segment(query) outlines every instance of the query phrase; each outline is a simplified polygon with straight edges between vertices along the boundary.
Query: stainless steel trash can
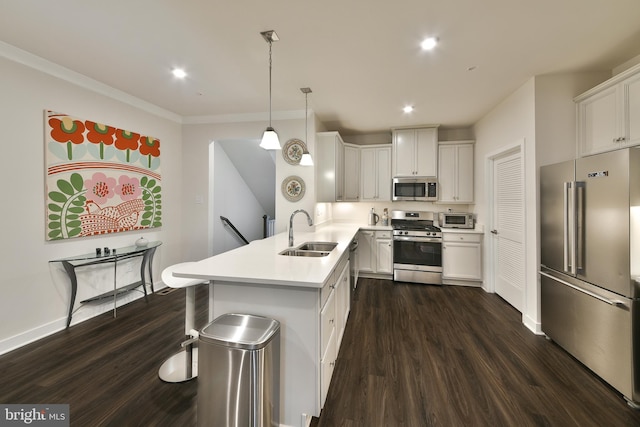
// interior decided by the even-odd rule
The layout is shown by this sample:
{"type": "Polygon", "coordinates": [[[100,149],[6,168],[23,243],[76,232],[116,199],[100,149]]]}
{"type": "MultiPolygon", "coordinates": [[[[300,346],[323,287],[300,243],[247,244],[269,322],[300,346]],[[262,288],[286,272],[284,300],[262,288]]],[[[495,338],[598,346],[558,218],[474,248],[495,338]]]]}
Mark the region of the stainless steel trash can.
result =
{"type": "Polygon", "coordinates": [[[270,427],[279,425],[280,387],[280,324],[276,320],[259,316],[243,314],[226,314],[217,318],[202,329],[199,335],[199,356],[197,402],[197,427],[270,427]]]}

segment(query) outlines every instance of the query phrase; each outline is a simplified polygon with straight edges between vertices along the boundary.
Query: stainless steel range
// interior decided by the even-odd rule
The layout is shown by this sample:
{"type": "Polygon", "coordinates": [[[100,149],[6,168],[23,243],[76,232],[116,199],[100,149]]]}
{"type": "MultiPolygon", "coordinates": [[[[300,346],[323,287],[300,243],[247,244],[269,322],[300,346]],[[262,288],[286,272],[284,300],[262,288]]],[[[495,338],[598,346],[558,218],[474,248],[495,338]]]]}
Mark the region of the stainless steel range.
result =
{"type": "Polygon", "coordinates": [[[393,230],[393,243],[394,247],[393,254],[394,281],[442,285],[442,236],[440,228],[434,226],[434,213],[430,212],[393,210],[391,222],[393,230]]]}

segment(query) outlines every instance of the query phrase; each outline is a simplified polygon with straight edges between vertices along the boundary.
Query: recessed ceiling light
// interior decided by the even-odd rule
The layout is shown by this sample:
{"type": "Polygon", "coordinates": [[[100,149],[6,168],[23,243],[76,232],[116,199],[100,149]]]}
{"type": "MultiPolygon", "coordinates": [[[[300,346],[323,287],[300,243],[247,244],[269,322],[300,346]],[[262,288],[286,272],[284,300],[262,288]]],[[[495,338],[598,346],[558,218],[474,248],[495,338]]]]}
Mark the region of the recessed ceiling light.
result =
{"type": "Polygon", "coordinates": [[[181,79],[185,78],[187,74],[183,69],[179,68],[175,68],[172,71],[172,75],[173,73],[174,77],[181,79]]]}
{"type": "Polygon", "coordinates": [[[408,105],[410,106],[406,106],[403,108],[403,112],[405,113],[409,113],[413,112],[414,108],[415,107],[408,105]]]}
{"type": "Polygon", "coordinates": [[[438,41],[439,40],[435,37],[431,37],[424,39],[421,44],[421,48],[424,50],[431,50],[437,45],[438,41]]]}

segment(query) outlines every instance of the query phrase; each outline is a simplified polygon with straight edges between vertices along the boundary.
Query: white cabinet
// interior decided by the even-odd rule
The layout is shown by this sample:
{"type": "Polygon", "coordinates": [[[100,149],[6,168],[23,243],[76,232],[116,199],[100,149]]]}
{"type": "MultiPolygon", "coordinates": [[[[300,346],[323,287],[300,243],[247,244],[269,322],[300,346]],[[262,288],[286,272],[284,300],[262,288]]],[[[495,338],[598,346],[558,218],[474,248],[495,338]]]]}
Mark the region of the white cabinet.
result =
{"type": "Polygon", "coordinates": [[[321,132],[316,134],[315,159],[316,183],[316,197],[318,202],[332,202],[344,200],[344,142],[338,132],[321,132]]]}
{"type": "Polygon", "coordinates": [[[640,144],[640,64],[618,75],[575,98],[577,109],[578,133],[578,151],[582,156],[640,144]]]}
{"type": "Polygon", "coordinates": [[[360,153],[361,170],[360,181],[360,201],[391,201],[391,146],[362,146],[360,153]]]}
{"type": "Polygon", "coordinates": [[[387,274],[393,274],[393,260],[392,255],[393,251],[391,235],[390,232],[376,232],[376,273],[387,274]]]}
{"type": "Polygon", "coordinates": [[[393,274],[393,251],[391,231],[385,230],[374,231],[372,230],[360,230],[359,235],[358,257],[360,268],[360,274],[364,277],[388,277],[393,274]]]}
{"type": "Polygon", "coordinates": [[[357,252],[360,276],[364,273],[371,273],[375,271],[376,259],[374,258],[375,238],[375,231],[367,230],[360,230],[358,237],[358,248],[357,252]]]}
{"type": "Polygon", "coordinates": [[[349,313],[350,307],[349,268],[350,269],[348,258],[344,258],[321,290],[320,333],[321,344],[320,375],[320,407],[324,405],[336,362],[349,313]]]}
{"type": "Polygon", "coordinates": [[[359,201],[360,181],[360,147],[345,143],[344,146],[344,167],[343,172],[344,194],[343,201],[359,201]]]}
{"type": "Polygon", "coordinates": [[[482,234],[478,233],[459,233],[446,231],[442,233],[443,241],[442,262],[443,272],[442,274],[443,284],[473,285],[478,286],[482,284],[482,234]]]}
{"type": "Polygon", "coordinates": [[[393,150],[392,171],[393,177],[432,176],[437,176],[437,127],[426,127],[428,128],[406,129],[393,129],[393,150]]]}
{"type": "Polygon", "coordinates": [[[440,142],[438,150],[439,155],[438,166],[439,202],[444,203],[463,203],[468,204],[474,202],[474,141],[448,141],[446,142],[440,142]]]}
{"type": "Polygon", "coordinates": [[[337,348],[339,348],[343,337],[350,309],[350,278],[349,265],[346,265],[341,272],[336,282],[335,288],[336,298],[336,338],[337,348]]]}
{"type": "Polygon", "coordinates": [[[337,356],[336,337],[336,330],[335,326],[336,320],[335,290],[332,290],[320,314],[321,320],[321,359],[320,363],[321,375],[321,382],[320,386],[321,390],[321,407],[324,405],[334,368],[337,356]]]}

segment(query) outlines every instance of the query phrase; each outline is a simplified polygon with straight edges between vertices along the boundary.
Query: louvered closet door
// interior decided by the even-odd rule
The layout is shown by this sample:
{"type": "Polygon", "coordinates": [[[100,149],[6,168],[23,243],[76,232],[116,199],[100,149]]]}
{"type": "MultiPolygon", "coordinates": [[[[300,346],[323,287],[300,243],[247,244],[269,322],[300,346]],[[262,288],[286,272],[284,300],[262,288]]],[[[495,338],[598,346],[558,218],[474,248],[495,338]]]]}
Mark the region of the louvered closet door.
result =
{"type": "Polygon", "coordinates": [[[517,152],[494,160],[494,183],[493,194],[494,212],[492,236],[494,240],[495,280],[495,292],[522,313],[524,307],[525,263],[524,238],[524,199],[523,176],[521,153],[517,152]]]}

